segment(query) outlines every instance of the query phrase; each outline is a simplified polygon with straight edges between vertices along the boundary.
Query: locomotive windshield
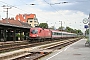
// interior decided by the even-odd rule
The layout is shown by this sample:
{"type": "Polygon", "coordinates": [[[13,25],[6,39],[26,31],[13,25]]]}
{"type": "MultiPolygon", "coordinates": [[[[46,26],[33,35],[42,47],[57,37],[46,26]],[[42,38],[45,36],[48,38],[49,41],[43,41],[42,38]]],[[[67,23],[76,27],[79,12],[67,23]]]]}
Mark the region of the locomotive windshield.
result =
{"type": "Polygon", "coordinates": [[[31,31],[32,34],[37,34],[38,32],[38,30],[36,29],[32,30],[31,31]]]}

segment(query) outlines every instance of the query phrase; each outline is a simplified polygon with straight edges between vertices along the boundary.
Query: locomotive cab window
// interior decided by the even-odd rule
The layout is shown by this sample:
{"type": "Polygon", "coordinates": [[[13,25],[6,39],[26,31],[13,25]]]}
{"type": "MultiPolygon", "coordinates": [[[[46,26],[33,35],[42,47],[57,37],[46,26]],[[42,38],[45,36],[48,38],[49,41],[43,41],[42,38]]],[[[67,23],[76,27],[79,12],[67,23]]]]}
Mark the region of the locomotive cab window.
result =
{"type": "Polygon", "coordinates": [[[36,29],[32,30],[31,31],[32,34],[37,34],[38,32],[38,30],[36,29]]]}

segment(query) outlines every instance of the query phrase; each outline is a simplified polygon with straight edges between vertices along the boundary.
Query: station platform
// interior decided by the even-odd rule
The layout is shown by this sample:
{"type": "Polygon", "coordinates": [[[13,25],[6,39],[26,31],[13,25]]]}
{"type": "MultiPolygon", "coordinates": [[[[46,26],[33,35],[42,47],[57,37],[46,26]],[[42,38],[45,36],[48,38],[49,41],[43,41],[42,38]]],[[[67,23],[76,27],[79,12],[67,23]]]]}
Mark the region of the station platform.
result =
{"type": "Polygon", "coordinates": [[[59,50],[56,50],[52,53],[40,59],[41,60],[90,60],[90,47],[85,47],[86,39],[82,39],[74,43],[59,50]]]}

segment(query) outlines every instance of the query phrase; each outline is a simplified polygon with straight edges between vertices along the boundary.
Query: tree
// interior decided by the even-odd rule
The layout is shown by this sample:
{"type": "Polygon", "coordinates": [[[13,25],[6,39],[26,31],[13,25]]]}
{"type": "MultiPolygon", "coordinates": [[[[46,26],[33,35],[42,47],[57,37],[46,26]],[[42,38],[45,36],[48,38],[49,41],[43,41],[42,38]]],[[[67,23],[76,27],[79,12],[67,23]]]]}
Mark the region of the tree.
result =
{"type": "Polygon", "coordinates": [[[58,30],[63,31],[64,29],[64,27],[59,27],[58,30]]]}
{"type": "Polygon", "coordinates": [[[83,34],[81,30],[76,30],[76,32],[78,35],[82,35],[83,34]]]}
{"type": "Polygon", "coordinates": [[[44,28],[48,28],[48,24],[46,23],[41,23],[40,22],[39,27],[44,28]]]}
{"type": "Polygon", "coordinates": [[[89,29],[86,29],[85,33],[88,34],[89,34],[89,29]]]}
{"type": "Polygon", "coordinates": [[[66,27],[65,31],[70,32],[74,31],[73,30],[72,28],[68,27],[66,27]]]}
{"type": "Polygon", "coordinates": [[[83,34],[82,31],[78,29],[77,31],[77,29],[73,29],[69,27],[66,27],[65,31],[78,34],[78,35],[82,35],[83,34]]]}

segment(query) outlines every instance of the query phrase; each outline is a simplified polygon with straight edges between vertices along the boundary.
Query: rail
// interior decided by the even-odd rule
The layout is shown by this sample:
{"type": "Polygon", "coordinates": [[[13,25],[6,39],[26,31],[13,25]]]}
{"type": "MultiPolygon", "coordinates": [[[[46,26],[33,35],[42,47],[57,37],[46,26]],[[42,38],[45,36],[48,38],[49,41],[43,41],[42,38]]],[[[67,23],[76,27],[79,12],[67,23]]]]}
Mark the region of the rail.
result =
{"type": "Polygon", "coordinates": [[[37,60],[44,56],[45,56],[51,53],[55,50],[60,49],[75,42],[79,40],[80,39],[74,39],[76,40],[73,39],[71,40],[66,41],[68,40],[63,41],[65,42],[58,43],[54,44],[56,43],[47,44],[45,45],[47,46],[43,45],[42,46],[37,48],[37,52],[36,49],[32,50],[28,50],[28,53],[32,53],[31,54],[19,57],[18,57],[12,60],[23,60],[21,59],[26,60],[37,60]]]}
{"type": "MultiPolygon", "coordinates": [[[[76,38],[75,40],[74,39],[64,40],[59,42],[58,40],[57,42],[54,42],[53,43],[52,42],[50,43],[50,41],[48,42],[48,44],[44,44],[45,42],[43,42],[40,44],[40,43],[35,43],[31,45],[31,44],[28,44],[29,45],[29,48],[27,47],[23,49],[22,53],[21,51],[17,53],[17,52],[13,54],[11,54],[7,56],[1,56],[0,59],[3,59],[6,58],[6,59],[12,58],[13,60],[14,58],[18,60],[20,58],[20,59],[23,58],[23,57],[26,59],[28,58],[30,58],[28,55],[30,55],[30,56],[34,56],[34,53],[36,57],[35,59],[32,59],[33,60],[40,58],[41,57],[51,53],[54,50],[58,48],[58,49],[60,49],[70,44],[72,44],[73,42],[78,41],[80,38],[76,38]],[[60,47],[58,48],[58,46],[60,47]],[[26,57],[24,57],[25,55],[26,57]],[[60,42],[62,42],[60,43],[60,42]],[[33,47],[32,46],[33,45],[33,47]],[[35,47],[37,47],[35,48],[35,47]],[[37,51],[36,50],[37,49],[37,51]],[[31,47],[30,46],[31,46],[31,47]],[[57,47],[57,48],[56,47],[57,47]],[[37,54],[38,53],[38,54],[37,54]],[[39,55],[39,56],[38,56],[39,55]]],[[[23,44],[22,46],[26,47],[23,44]]],[[[14,47],[15,49],[16,47],[14,47]]],[[[28,46],[26,45],[26,46],[28,46]]],[[[22,49],[21,49],[22,50],[22,49]]]]}

